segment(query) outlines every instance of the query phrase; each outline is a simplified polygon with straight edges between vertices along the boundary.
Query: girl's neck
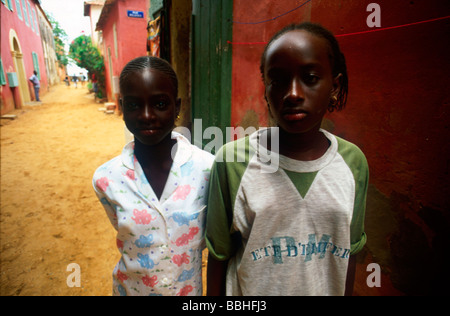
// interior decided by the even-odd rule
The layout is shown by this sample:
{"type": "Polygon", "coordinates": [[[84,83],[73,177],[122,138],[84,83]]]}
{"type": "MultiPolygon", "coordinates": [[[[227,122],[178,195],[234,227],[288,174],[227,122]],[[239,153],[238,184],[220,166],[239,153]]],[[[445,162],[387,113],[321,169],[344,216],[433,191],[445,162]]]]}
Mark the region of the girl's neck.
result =
{"type": "Polygon", "coordinates": [[[135,140],[135,149],[134,149],[136,157],[140,164],[145,168],[151,165],[156,166],[160,166],[171,165],[172,161],[172,149],[176,144],[176,140],[171,138],[171,133],[169,133],[167,137],[157,144],[151,146],[143,144],[136,139],[135,140]]]}
{"type": "Polygon", "coordinates": [[[308,161],[315,160],[323,156],[329,148],[330,143],[326,136],[317,128],[304,133],[292,134],[286,132],[280,128],[279,131],[279,151],[281,155],[294,159],[304,161],[308,161]]]}
{"type": "Polygon", "coordinates": [[[164,190],[170,171],[173,162],[172,153],[172,149],[176,144],[176,140],[171,139],[171,132],[159,143],[152,146],[144,145],[135,138],[135,155],[143,170],[145,175],[157,198],[160,199],[164,190]]]}

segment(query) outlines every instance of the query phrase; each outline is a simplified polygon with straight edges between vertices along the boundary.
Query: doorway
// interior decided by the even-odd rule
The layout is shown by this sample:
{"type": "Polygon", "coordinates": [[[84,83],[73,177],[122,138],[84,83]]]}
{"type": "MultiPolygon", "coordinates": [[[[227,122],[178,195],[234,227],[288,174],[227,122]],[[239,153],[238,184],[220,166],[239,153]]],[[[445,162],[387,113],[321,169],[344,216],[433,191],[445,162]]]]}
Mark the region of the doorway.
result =
{"type": "Polygon", "coordinates": [[[11,52],[13,60],[14,67],[16,72],[19,84],[18,88],[19,92],[20,100],[17,99],[16,96],[14,97],[15,101],[15,108],[21,108],[26,102],[30,102],[31,100],[25,69],[23,61],[23,55],[20,44],[14,31],[11,29],[10,38],[11,52]]]}
{"type": "MultiPolygon", "coordinates": [[[[232,39],[232,23],[233,1],[225,0],[209,0],[205,1],[193,0],[192,17],[192,101],[192,119],[202,118],[201,136],[205,128],[212,126],[218,127],[223,131],[230,125],[231,115],[231,59],[232,55],[231,46],[227,41],[232,39]]],[[[203,140],[193,140],[199,145],[205,146],[203,140]]],[[[193,126],[194,136],[198,133],[193,126]]],[[[226,143],[225,137],[222,143],[226,143]]]]}

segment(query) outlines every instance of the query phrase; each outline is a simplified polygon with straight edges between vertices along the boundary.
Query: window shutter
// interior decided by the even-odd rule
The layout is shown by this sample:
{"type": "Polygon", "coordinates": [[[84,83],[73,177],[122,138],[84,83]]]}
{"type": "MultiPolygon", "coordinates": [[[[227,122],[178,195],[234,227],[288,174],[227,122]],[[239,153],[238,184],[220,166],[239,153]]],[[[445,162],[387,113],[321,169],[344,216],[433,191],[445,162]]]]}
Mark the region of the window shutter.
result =
{"type": "Polygon", "coordinates": [[[3,64],[1,58],[0,59],[0,85],[6,85],[6,76],[5,76],[3,64]]]}
{"type": "Polygon", "coordinates": [[[32,56],[33,60],[34,70],[36,70],[38,79],[41,80],[41,78],[39,66],[38,57],[37,53],[33,52],[32,51],[32,56]]]}

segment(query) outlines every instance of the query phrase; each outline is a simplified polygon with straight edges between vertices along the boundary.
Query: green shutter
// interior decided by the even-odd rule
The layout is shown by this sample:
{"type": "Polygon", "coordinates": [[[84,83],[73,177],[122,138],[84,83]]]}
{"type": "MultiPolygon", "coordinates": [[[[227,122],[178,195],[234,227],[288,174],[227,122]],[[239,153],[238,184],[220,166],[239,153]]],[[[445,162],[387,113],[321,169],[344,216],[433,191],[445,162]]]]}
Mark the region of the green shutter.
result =
{"type": "Polygon", "coordinates": [[[15,0],[17,12],[18,16],[20,20],[23,20],[21,7],[20,0],[15,0]]]}
{"type": "MultiPolygon", "coordinates": [[[[192,99],[192,122],[196,119],[202,119],[202,136],[204,130],[211,126],[221,127],[223,135],[223,144],[226,139],[225,128],[230,126],[231,116],[231,93],[232,55],[231,46],[227,41],[232,41],[232,25],[233,1],[227,0],[193,0],[192,27],[192,99]]],[[[203,145],[208,144],[211,140],[202,140],[196,139],[194,143],[199,146],[201,140],[203,145]]],[[[197,135],[195,129],[193,125],[193,135],[197,135]]]]}
{"type": "Polygon", "coordinates": [[[34,31],[34,18],[32,14],[32,10],[29,2],[27,2],[28,11],[29,15],[30,25],[32,30],[34,31]]]}
{"type": "Polygon", "coordinates": [[[0,85],[6,85],[6,77],[4,71],[3,62],[2,64],[2,60],[0,57],[0,85]]]}
{"type": "Polygon", "coordinates": [[[151,20],[155,20],[159,15],[160,11],[164,9],[164,1],[162,0],[150,0],[149,16],[151,20]]]}
{"type": "Polygon", "coordinates": [[[9,10],[12,11],[13,11],[13,6],[11,0],[7,0],[7,3],[6,3],[9,10]]]}
{"type": "Polygon", "coordinates": [[[23,15],[27,26],[28,24],[29,26],[28,13],[25,0],[22,0],[23,10],[23,15]]]}
{"type": "Polygon", "coordinates": [[[41,80],[41,76],[39,66],[38,57],[37,53],[33,52],[32,53],[32,54],[34,70],[36,70],[38,79],[41,80]]]}

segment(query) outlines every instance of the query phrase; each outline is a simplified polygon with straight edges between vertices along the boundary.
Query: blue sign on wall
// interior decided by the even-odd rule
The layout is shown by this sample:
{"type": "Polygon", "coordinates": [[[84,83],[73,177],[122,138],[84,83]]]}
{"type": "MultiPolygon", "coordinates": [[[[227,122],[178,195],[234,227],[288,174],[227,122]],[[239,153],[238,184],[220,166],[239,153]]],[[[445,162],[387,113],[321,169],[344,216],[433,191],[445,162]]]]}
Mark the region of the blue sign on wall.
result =
{"type": "Polygon", "coordinates": [[[127,16],[129,17],[138,18],[144,18],[144,13],[145,12],[141,11],[128,10],[127,12],[127,16]]]}

